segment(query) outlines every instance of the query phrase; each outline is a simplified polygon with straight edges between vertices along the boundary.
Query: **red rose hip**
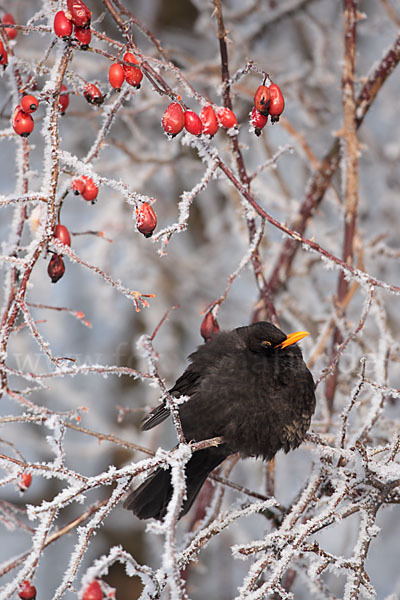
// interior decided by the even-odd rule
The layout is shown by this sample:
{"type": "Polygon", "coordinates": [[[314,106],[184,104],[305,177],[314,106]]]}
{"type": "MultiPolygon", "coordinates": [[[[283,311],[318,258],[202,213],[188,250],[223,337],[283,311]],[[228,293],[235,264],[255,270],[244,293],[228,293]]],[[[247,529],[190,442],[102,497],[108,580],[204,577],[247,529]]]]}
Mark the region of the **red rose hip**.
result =
{"type": "Polygon", "coordinates": [[[273,123],[279,121],[279,118],[283,111],[285,106],[284,98],[281,90],[277,84],[272,83],[269,89],[271,96],[271,100],[269,109],[269,113],[271,116],[271,122],[273,123]]]}
{"type": "Polygon", "coordinates": [[[58,37],[68,39],[72,34],[73,26],[72,21],[68,19],[64,11],[58,11],[55,16],[54,20],[53,25],[54,32],[58,37]]]}
{"type": "Polygon", "coordinates": [[[228,129],[237,125],[237,119],[235,115],[231,109],[227,108],[220,108],[217,112],[217,114],[218,120],[222,127],[228,129]]]}
{"type": "Polygon", "coordinates": [[[80,44],[81,49],[83,50],[87,50],[89,46],[91,39],[91,29],[89,28],[84,28],[76,26],[75,25],[74,34],[75,38],[77,39],[80,44]]]}
{"type": "Polygon", "coordinates": [[[21,475],[18,485],[19,484],[20,491],[22,492],[26,491],[30,486],[32,482],[32,477],[31,473],[27,472],[26,472],[21,475]]]}
{"type": "Polygon", "coordinates": [[[7,68],[8,62],[8,54],[6,50],[4,49],[1,55],[0,61],[0,65],[3,65],[5,70],[6,66],[7,68]]]}
{"type": "Polygon", "coordinates": [[[30,114],[23,111],[19,104],[15,109],[13,114],[12,121],[12,126],[15,132],[22,137],[28,137],[34,128],[34,122],[30,114]]]}
{"type": "Polygon", "coordinates": [[[99,106],[103,103],[104,99],[104,96],[102,95],[100,90],[96,85],[92,84],[86,84],[86,85],[83,91],[83,94],[85,98],[89,103],[94,105],[99,106]]]}
{"type": "Polygon", "coordinates": [[[71,184],[71,188],[76,196],[77,195],[83,194],[83,192],[85,188],[85,182],[81,179],[74,179],[71,184]]]}
{"type": "MultiPolygon", "coordinates": [[[[11,28],[7,28],[7,26],[4,30],[9,40],[15,39],[18,33],[17,29],[11,28]]],[[[2,20],[2,24],[15,24],[15,20],[12,14],[11,13],[7,13],[3,16],[2,20]]]]}
{"type": "Polygon", "coordinates": [[[115,90],[120,90],[125,79],[125,73],[123,68],[121,64],[117,63],[113,63],[110,67],[108,77],[110,84],[115,90]]]}
{"type": "Polygon", "coordinates": [[[157,224],[157,218],[155,212],[150,204],[144,201],[140,206],[141,207],[136,208],[136,223],[138,231],[143,234],[147,238],[151,236],[157,224]]]}
{"type": "Polygon", "coordinates": [[[38,107],[38,100],[32,95],[26,94],[21,100],[20,106],[25,113],[31,113],[36,111],[38,107]]]}
{"type": "Polygon", "coordinates": [[[172,102],[167,108],[162,118],[162,125],[167,134],[171,137],[175,136],[182,131],[185,124],[185,119],[183,111],[181,105],[177,102],[172,102]]]}
{"type": "Polygon", "coordinates": [[[123,68],[126,82],[130,85],[139,89],[140,88],[140,84],[143,78],[143,74],[141,70],[138,66],[138,61],[134,55],[130,51],[123,56],[124,63],[125,62],[133,63],[130,65],[123,65],[123,68]]]}
{"type": "Polygon", "coordinates": [[[56,283],[60,279],[62,278],[65,272],[65,267],[64,262],[61,256],[57,254],[53,254],[50,260],[47,271],[52,283],[56,283]]]}
{"type": "Polygon", "coordinates": [[[202,123],[199,117],[195,112],[191,111],[185,111],[184,116],[184,125],[186,130],[190,133],[196,136],[200,136],[202,132],[202,123]]]}
{"type": "Polygon", "coordinates": [[[200,113],[200,119],[202,123],[203,130],[203,134],[208,135],[211,137],[215,135],[219,128],[217,117],[214,110],[212,106],[205,106],[200,113]]]}
{"type": "Polygon", "coordinates": [[[82,600],[102,600],[103,598],[103,593],[100,585],[98,581],[96,580],[95,580],[89,584],[85,589],[82,596],[82,600]]]}
{"type": "Polygon", "coordinates": [[[254,128],[254,132],[256,136],[260,136],[261,135],[261,131],[267,123],[268,117],[259,112],[256,108],[254,106],[251,115],[251,123],[254,128]]]}
{"type": "Polygon", "coordinates": [[[18,596],[23,600],[34,600],[36,597],[36,589],[34,585],[28,580],[25,580],[20,584],[19,589],[18,596]]]}
{"type": "Polygon", "coordinates": [[[67,0],[67,6],[73,22],[77,27],[84,28],[88,28],[90,25],[91,16],[91,12],[86,5],[82,0],[67,0]]]}
{"type": "Polygon", "coordinates": [[[210,341],[213,336],[218,333],[220,329],[218,323],[211,310],[207,312],[201,324],[200,332],[205,342],[210,341]]]}
{"type": "Polygon", "coordinates": [[[84,188],[82,192],[81,191],[82,196],[86,201],[90,201],[93,205],[94,204],[98,194],[98,187],[91,178],[85,177],[87,176],[81,176],[84,181],[84,188]]]}
{"type": "Polygon", "coordinates": [[[135,68],[139,64],[137,59],[133,53],[129,52],[128,52],[124,54],[123,61],[132,64],[127,65],[123,65],[124,70],[125,69],[128,69],[134,66],[135,68]]]}
{"type": "Polygon", "coordinates": [[[254,98],[254,105],[257,110],[264,116],[268,116],[271,99],[270,89],[264,85],[260,85],[257,89],[254,98]]]}
{"type": "Polygon", "coordinates": [[[67,228],[61,224],[57,224],[54,233],[54,237],[64,244],[65,245],[70,246],[71,244],[71,239],[70,234],[67,228]]]}
{"type": "Polygon", "coordinates": [[[67,88],[63,83],[60,90],[59,104],[59,108],[62,115],[64,115],[67,108],[69,104],[69,96],[67,88]]]}

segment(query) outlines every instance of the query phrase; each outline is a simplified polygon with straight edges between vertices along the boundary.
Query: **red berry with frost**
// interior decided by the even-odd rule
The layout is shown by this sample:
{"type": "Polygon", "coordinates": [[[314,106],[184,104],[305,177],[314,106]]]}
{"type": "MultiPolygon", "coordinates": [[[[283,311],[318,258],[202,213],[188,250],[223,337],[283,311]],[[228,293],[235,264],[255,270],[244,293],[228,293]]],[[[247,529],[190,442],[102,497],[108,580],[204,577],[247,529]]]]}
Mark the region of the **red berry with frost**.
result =
{"type": "Polygon", "coordinates": [[[275,122],[279,121],[279,118],[283,111],[285,106],[284,98],[282,92],[280,88],[277,84],[272,83],[269,88],[271,96],[271,100],[269,109],[269,113],[271,116],[271,122],[275,122]]]}
{"type": "Polygon", "coordinates": [[[87,176],[82,176],[82,180],[83,179],[85,184],[84,188],[82,192],[82,196],[86,201],[90,201],[93,205],[94,204],[98,194],[98,187],[91,178],[85,177],[87,176]]]}
{"type": "Polygon", "coordinates": [[[97,106],[101,105],[104,101],[104,96],[102,95],[100,90],[96,85],[92,84],[86,84],[85,88],[84,89],[83,94],[85,98],[89,103],[97,106]]]}
{"type": "Polygon", "coordinates": [[[34,585],[28,580],[25,580],[20,584],[19,589],[18,596],[23,600],[34,600],[36,597],[36,589],[34,585]]]}
{"type": "Polygon", "coordinates": [[[8,62],[8,54],[6,50],[4,49],[1,56],[0,61],[0,65],[3,65],[5,70],[6,66],[7,68],[8,62]]]}
{"type": "Polygon", "coordinates": [[[53,254],[50,260],[48,267],[48,274],[52,282],[52,283],[56,283],[60,279],[62,278],[65,272],[65,265],[62,257],[57,254],[53,254]]]}
{"type": "Polygon", "coordinates": [[[32,477],[31,473],[27,472],[26,472],[21,475],[19,482],[18,482],[20,490],[23,492],[27,490],[30,486],[32,482],[32,477]]]}
{"type": "Polygon", "coordinates": [[[136,208],[136,223],[138,231],[143,234],[147,238],[151,236],[157,224],[157,218],[155,212],[150,204],[144,201],[140,206],[136,208]]]}
{"type": "Polygon", "coordinates": [[[212,137],[216,134],[219,128],[217,117],[214,110],[212,106],[205,106],[200,113],[200,119],[202,123],[203,130],[203,134],[208,135],[212,137]]]}
{"type": "Polygon", "coordinates": [[[129,66],[127,65],[123,65],[124,75],[125,73],[125,79],[128,84],[134,87],[139,88],[141,82],[143,78],[143,74],[141,70],[137,65],[138,61],[132,53],[128,52],[123,57],[124,62],[133,63],[129,66]]]}
{"type": "Polygon", "coordinates": [[[81,179],[74,179],[71,184],[71,188],[73,191],[75,195],[82,195],[85,188],[85,182],[81,179]]]}
{"type": "Polygon", "coordinates": [[[254,106],[251,115],[251,123],[254,128],[254,131],[257,137],[261,135],[261,131],[267,123],[268,117],[259,112],[254,106]]]}
{"type": "Polygon", "coordinates": [[[132,63],[129,65],[123,65],[123,68],[129,68],[132,66],[136,66],[139,64],[137,59],[133,53],[129,52],[128,52],[124,54],[123,61],[128,63],[132,63]]]}
{"type": "Polygon", "coordinates": [[[70,234],[67,228],[61,224],[57,224],[54,233],[54,237],[64,244],[65,245],[70,246],[71,244],[71,239],[70,234]]]}
{"type": "Polygon", "coordinates": [[[143,78],[143,74],[139,67],[129,67],[125,72],[125,79],[128,84],[138,89],[140,88],[140,84],[143,78]]]}
{"type": "Polygon", "coordinates": [[[125,73],[123,68],[121,64],[117,63],[113,63],[109,69],[108,78],[111,86],[116,90],[120,90],[125,79],[125,73]]]}
{"type": "MultiPolygon", "coordinates": [[[[10,24],[14,25],[15,24],[15,20],[12,14],[11,13],[7,13],[3,16],[2,20],[2,24],[10,24]]],[[[4,30],[9,40],[15,39],[18,33],[17,29],[11,28],[7,28],[7,26],[4,30]]]]}
{"type": "Polygon", "coordinates": [[[227,108],[220,108],[217,112],[217,114],[218,120],[222,127],[226,128],[228,129],[237,125],[237,119],[235,115],[231,109],[227,108]]]}
{"type": "Polygon", "coordinates": [[[26,113],[22,110],[21,106],[18,105],[15,109],[13,114],[12,121],[12,125],[15,132],[22,137],[28,137],[34,128],[34,122],[30,114],[26,113]]]}
{"type": "Polygon", "coordinates": [[[67,88],[63,83],[60,90],[59,104],[59,108],[62,115],[64,115],[67,108],[69,104],[69,94],[67,88]]]}
{"type": "Polygon", "coordinates": [[[257,89],[255,93],[254,100],[254,105],[257,110],[264,116],[268,116],[271,99],[271,94],[270,89],[264,85],[260,85],[257,89]]]}
{"type": "Polygon", "coordinates": [[[1,39],[0,40],[0,59],[1,59],[5,49],[4,46],[4,45],[1,39]]]}
{"type": "Polygon", "coordinates": [[[91,38],[91,29],[89,28],[84,28],[76,26],[75,25],[74,31],[74,35],[80,44],[80,48],[83,50],[87,50],[90,44],[91,38]]]}
{"type": "Polygon", "coordinates": [[[68,19],[64,11],[58,11],[54,18],[53,26],[54,32],[58,37],[66,39],[72,35],[73,26],[72,21],[68,19]]]}
{"type": "Polygon", "coordinates": [[[36,111],[38,107],[38,100],[32,95],[26,94],[21,100],[20,105],[22,109],[25,113],[31,113],[36,111]]]}
{"type": "Polygon", "coordinates": [[[185,124],[185,120],[184,113],[181,106],[178,102],[172,102],[167,108],[162,118],[162,125],[167,134],[171,137],[175,136],[182,131],[185,124]]]}
{"type": "Polygon", "coordinates": [[[72,22],[78,27],[83,28],[87,28],[90,26],[91,16],[91,12],[84,2],[81,0],[67,0],[67,4],[68,10],[71,16],[72,22]]]}
{"type": "Polygon", "coordinates": [[[190,133],[196,136],[200,136],[202,132],[202,123],[199,117],[195,112],[191,111],[185,111],[184,116],[184,125],[186,130],[190,133]]]}
{"type": "Polygon", "coordinates": [[[89,584],[85,589],[82,596],[82,600],[102,600],[103,598],[103,593],[100,585],[98,581],[96,580],[95,580],[89,584]]]}
{"type": "Polygon", "coordinates": [[[212,310],[206,313],[201,325],[200,332],[205,342],[210,341],[213,336],[220,331],[219,325],[216,319],[212,313],[212,310]]]}

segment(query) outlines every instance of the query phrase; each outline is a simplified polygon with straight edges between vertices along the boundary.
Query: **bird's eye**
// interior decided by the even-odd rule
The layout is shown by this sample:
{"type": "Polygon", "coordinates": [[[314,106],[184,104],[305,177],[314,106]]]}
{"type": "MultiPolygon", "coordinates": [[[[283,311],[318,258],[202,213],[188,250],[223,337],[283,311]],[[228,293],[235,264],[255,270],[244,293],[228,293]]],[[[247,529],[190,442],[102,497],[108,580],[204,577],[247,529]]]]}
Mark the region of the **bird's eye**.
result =
{"type": "Polygon", "coordinates": [[[261,342],[261,345],[266,348],[270,348],[271,347],[271,343],[267,340],[265,340],[261,342]]]}

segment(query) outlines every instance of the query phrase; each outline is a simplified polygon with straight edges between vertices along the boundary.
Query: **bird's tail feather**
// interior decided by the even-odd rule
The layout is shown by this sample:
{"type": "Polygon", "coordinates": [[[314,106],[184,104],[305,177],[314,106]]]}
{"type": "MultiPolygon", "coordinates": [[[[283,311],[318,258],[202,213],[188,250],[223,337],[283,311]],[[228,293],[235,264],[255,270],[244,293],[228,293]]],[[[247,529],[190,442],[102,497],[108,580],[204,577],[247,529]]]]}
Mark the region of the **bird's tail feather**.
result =
{"type": "MultiPolygon", "coordinates": [[[[173,493],[170,470],[159,468],[134,491],[128,497],[124,504],[125,508],[132,511],[138,518],[143,519],[154,518],[160,520],[164,518],[173,493]]],[[[188,462],[185,468],[187,497],[182,506],[180,518],[188,512],[207,477],[231,452],[222,447],[211,447],[194,453],[188,462]]]]}

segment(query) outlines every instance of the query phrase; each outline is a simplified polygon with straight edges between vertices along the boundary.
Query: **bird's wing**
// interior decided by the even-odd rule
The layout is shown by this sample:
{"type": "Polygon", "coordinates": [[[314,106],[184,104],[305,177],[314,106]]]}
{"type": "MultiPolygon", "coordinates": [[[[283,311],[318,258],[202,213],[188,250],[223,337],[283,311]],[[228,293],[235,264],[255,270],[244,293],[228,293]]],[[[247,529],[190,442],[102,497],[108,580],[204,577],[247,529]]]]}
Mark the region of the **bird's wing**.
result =
{"type": "MultiPolygon", "coordinates": [[[[174,386],[169,391],[170,394],[176,397],[184,395],[185,396],[191,396],[195,390],[201,374],[191,364],[177,380],[174,386]]],[[[164,402],[153,409],[145,418],[142,424],[141,429],[145,431],[151,429],[165,420],[170,414],[170,412],[164,402]]]]}
{"type": "MultiPolygon", "coordinates": [[[[217,365],[221,363],[223,372],[223,366],[227,358],[237,351],[241,344],[240,339],[235,331],[228,333],[220,333],[208,343],[202,345],[194,352],[189,357],[190,363],[184,372],[177,380],[173,387],[168,392],[175,397],[184,396],[193,396],[197,391],[205,375],[217,365]]],[[[150,412],[142,424],[142,430],[148,430],[162,422],[169,416],[170,412],[163,402],[150,412]]]]}
{"type": "Polygon", "coordinates": [[[196,389],[199,381],[202,375],[202,370],[196,369],[195,364],[190,364],[181,376],[177,380],[174,385],[169,391],[175,397],[183,395],[187,396],[191,396],[196,389]]]}
{"type": "Polygon", "coordinates": [[[170,412],[166,407],[164,403],[154,408],[145,418],[140,428],[144,431],[150,430],[157,425],[162,422],[169,416],[170,412]]]}

